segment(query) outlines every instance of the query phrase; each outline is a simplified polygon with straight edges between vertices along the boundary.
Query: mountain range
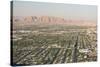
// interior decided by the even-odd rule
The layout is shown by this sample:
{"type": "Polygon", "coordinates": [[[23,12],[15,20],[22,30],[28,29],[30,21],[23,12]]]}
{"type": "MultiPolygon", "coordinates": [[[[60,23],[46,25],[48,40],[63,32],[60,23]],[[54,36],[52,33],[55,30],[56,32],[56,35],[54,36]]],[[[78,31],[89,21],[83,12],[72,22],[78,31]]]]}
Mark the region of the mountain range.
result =
{"type": "MultiPolygon", "coordinates": [[[[47,24],[51,25],[58,24],[67,25],[71,25],[84,26],[96,26],[96,22],[90,20],[86,20],[78,19],[77,20],[73,19],[67,19],[59,17],[49,16],[13,16],[12,21],[13,19],[13,25],[20,25],[18,26],[22,25],[20,26],[27,25],[33,25],[37,24],[35,25],[40,24],[49,25],[47,24]]],[[[83,19],[84,19],[84,18],[83,17],[83,19]]]]}

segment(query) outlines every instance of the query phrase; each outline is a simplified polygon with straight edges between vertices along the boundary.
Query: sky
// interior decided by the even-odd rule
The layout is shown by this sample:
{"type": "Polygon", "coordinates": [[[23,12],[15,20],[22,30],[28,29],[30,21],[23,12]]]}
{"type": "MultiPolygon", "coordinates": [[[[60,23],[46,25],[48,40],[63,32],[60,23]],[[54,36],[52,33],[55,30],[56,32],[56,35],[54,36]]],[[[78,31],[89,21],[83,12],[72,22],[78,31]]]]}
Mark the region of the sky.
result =
{"type": "Polygon", "coordinates": [[[79,19],[90,20],[97,21],[97,6],[95,5],[84,5],[74,4],[70,4],[56,3],[46,3],[40,2],[26,1],[14,1],[13,4],[13,16],[50,16],[61,17],[67,19],[79,19]]]}

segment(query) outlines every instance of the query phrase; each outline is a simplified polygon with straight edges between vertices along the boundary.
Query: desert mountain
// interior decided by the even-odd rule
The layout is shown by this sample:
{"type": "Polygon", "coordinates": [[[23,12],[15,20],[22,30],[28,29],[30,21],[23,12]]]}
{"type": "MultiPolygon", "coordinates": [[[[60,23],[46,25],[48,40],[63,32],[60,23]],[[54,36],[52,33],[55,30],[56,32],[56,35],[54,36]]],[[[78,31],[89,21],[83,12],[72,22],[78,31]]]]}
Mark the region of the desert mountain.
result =
{"type": "Polygon", "coordinates": [[[96,22],[92,21],[84,20],[79,20],[81,19],[77,20],[67,19],[58,17],[48,16],[24,16],[26,17],[18,16],[13,16],[13,23],[16,25],[20,25],[18,26],[22,25],[26,25],[39,24],[52,24],[50,25],[55,24],[59,24],[68,25],[72,25],[85,26],[96,26],[96,22]]]}

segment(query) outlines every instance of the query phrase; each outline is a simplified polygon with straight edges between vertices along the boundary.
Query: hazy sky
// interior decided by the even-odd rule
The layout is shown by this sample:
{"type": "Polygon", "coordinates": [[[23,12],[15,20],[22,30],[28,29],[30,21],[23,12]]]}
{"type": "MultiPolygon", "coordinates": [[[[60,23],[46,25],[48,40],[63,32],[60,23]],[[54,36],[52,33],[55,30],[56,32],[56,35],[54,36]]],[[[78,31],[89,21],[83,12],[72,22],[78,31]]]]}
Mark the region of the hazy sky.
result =
{"type": "Polygon", "coordinates": [[[84,5],[70,4],[63,4],[59,3],[61,4],[53,3],[46,3],[38,2],[24,1],[14,1],[13,4],[13,15],[16,16],[51,16],[62,17],[66,19],[66,18],[69,19],[80,19],[91,20],[96,21],[97,19],[97,6],[91,5],[84,5]]]}

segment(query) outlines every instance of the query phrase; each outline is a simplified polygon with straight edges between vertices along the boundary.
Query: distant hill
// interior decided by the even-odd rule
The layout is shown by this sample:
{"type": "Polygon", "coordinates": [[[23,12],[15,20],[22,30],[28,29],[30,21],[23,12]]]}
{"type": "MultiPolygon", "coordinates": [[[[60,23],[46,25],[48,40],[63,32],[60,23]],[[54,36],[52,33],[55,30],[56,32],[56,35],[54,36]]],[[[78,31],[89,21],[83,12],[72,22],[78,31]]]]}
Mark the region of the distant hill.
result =
{"type": "Polygon", "coordinates": [[[59,17],[47,16],[24,16],[26,17],[20,16],[13,16],[13,25],[16,26],[22,26],[35,25],[43,24],[44,25],[52,25],[57,24],[55,25],[59,24],[57,25],[61,24],[62,25],[67,25],[67,26],[71,25],[84,26],[96,26],[96,22],[92,21],[83,20],[81,19],[77,20],[67,19],[59,17]]]}

